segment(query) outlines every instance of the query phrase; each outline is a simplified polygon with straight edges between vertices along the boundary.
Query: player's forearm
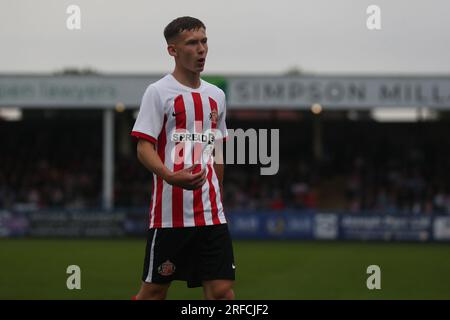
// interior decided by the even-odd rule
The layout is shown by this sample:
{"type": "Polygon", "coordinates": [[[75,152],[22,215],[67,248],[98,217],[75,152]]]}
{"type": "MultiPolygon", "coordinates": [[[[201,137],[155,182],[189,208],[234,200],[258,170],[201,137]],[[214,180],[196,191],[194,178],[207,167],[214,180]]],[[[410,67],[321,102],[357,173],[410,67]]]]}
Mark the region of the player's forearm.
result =
{"type": "Polygon", "coordinates": [[[140,162],[150,171],[160,177],[166,181],[169,181],[170,177],[171,177],[172,173],[164,164],[159,156],[157,152],[154,144],[149,142],[140,140],[137,147],[137,155],[140,162]]]}

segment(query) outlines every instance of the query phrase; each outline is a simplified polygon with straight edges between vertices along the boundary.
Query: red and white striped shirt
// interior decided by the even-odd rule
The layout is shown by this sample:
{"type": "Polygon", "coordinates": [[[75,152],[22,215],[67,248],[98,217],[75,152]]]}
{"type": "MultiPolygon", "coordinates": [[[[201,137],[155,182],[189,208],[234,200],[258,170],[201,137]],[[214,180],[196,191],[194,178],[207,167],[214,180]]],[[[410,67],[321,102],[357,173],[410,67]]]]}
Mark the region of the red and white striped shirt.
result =
{"type": "Polygon", "coordinates": [[[153,174],[150,208],[150,228],[190,227],[221,224],[226,223],[218,179],[213,166],[211,155],[215,140],[224,138],[228,135],[225,121],[226,113],[225,94],[221,89],[203,80],[199,88],[195,89],[182,85],[170,73],[147,88],[144,94],[136,121],[130,135],[148,140],[156,144],[159,157],[168,169],[175,172],[191,166],[195,163],[199,164],[193,172],[195,173],[206,167],[207,182],[200,188],[195,190],[187,190],[169,184],[161,178],[153,174]]]}

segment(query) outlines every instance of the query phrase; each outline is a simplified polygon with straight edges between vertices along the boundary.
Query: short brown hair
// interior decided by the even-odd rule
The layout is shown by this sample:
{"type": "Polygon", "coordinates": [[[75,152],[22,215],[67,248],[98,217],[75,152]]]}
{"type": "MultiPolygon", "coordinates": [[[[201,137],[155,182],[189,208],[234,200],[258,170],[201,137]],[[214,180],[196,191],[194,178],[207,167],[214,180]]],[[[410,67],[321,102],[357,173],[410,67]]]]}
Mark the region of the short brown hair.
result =
{"type": "Polygon", "coordinates": [[[164,36],[167,42],[167,43],[172,39],[185,30],[196,30],[202,28],[206,29],[205,25],[199,19],[188,16],[183,16],[185,17],[180,17],[175,19],[166,26],[164,30],[164,36]]]}

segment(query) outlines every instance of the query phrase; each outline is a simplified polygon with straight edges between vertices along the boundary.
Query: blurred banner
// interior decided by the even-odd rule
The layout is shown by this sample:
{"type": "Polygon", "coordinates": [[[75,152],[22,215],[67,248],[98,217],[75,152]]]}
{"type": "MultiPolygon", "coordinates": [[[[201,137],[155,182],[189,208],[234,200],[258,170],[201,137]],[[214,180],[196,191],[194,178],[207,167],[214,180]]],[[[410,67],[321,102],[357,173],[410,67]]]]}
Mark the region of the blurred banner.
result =
{"type": "Polygon", "coordinates": [[[33,212],[28,215],[29,225],[28,235],[35,237],[44,237],[48,236],[53,237],[108,237],[121,236],[126,235],[123,226],[127,214],[123,212],[115,212],[111,213],[98,211],[80,212],[74,211],[65,212],[63,211],[40,211],[38,212],[33,212]]]}
{"type": "MultiPolygon", "coordinates": [[[[275,240],[357,240],[396,241],[450,241],[450,216],[431,216],[418,215],[410,216],[361,213],[325,213],[310,211],[296,211],[266,211],[262,212],[242,211],[229,212],[227,215],[229,226],[233,239],[275,240]]],[[[114,212],[50,210],[29,212],[13,212],[5,210],[0,211],[0,237],[105,237],[144,236],[148,225],[148,220],[145,209],[126,209],[114,212]]]]}
{"type": "Polygon", "coordinates": [[[360,76],[312,76],[305,75],[299,76],[231,77],[227,79],[228,106],[232,107],[237,106],[241,108],[273,108],[273,106],[296,109],[309,109],[312,104],[318,103],[330,109],[369,109],[375,106],[384,107],[421,107],[425,106],[436,109],[448,109],[450,102],[450,79],[443,77],[430,77],[360,76]]]}
{"type": "Polygon", "coordinates": [[[358,213],[360,214],[296,212],[268,213],[263,212],[257,213],[241,213],[229,214],[230,231],[235,239],[300,239],[323,240],[366,240],[389,241],[413,241],[450,240],[450,217],[436,216],[402,216],[358,213]]]}
{"type": "MultiPolygon", "coordinates": [[[[290,76],[211,76],[203,76],[203,79],[216,85],[227,93],[227,106],[231,109],[271,109],[275,107],[291,109],[309,109],[312,104],[318,103],[329,109],[369,109],[375,107],[427,107],[435,109],[450,109],[450,78],[443,76],[382,76],[312,75],[290,76]]],[[[133,109],[139,107],[142,96],[148,85],[158,80],[163,75],[103,75],[99,74],[85,75],[40,75],[24,74],[22,75],[0,75],[0,107],[17,106],[36,109],[52,107],[56,109],[71,108],[81,109],[86,108],[114,108],[119,102],[133,109]]]]}

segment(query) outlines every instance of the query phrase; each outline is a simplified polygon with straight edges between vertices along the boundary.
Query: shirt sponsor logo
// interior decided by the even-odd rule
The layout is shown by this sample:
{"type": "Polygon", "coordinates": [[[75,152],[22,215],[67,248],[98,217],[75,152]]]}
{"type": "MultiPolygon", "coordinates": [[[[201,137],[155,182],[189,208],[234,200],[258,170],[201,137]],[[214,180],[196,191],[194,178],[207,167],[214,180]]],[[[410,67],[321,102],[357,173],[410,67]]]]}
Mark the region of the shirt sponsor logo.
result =
{"type": "Polygon", "coordinates": [[[215,140],[215,135],[212,133],[205,134],[195,133],[182,133],[176,132],[171,135],[171,140],[174,142],[187,142],[189,141],[194,142],[198,142],[210,144],[213,144],[215,140]]]}

